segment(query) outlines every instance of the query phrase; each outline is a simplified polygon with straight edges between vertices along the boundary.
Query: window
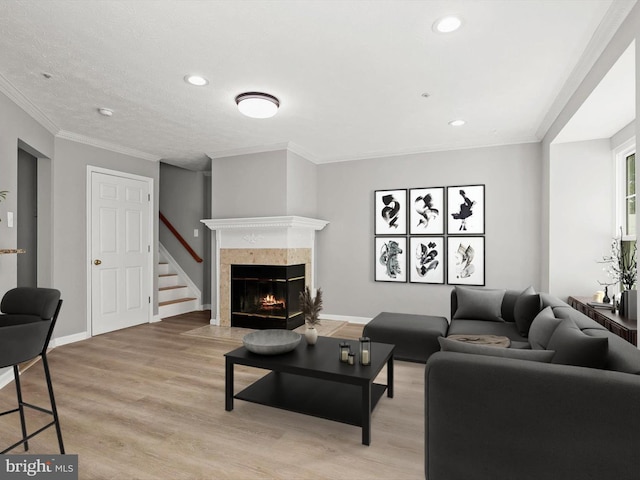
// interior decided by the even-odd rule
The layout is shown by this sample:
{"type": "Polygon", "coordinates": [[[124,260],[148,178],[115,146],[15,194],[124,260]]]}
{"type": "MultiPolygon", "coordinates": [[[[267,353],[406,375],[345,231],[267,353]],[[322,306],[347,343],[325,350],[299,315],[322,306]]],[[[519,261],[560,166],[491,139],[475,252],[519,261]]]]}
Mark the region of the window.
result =
{"type": "Polygon", "coordinates": [[[616,217],[615,234],[619,235],[622,228],[622,235],[624,240],[635,240],[637,232],[636,210],[635,161],[635,156],[636,150],[635,137],[624,144],[615,151],[617,176],[616,201],[616,217]]]}
{"type": "Polygon", "coordinates": [[[625,222],[624,233],[628,236],[636,236],[636,200],[635,177],[635,153],[625,156],[625,222]]]}

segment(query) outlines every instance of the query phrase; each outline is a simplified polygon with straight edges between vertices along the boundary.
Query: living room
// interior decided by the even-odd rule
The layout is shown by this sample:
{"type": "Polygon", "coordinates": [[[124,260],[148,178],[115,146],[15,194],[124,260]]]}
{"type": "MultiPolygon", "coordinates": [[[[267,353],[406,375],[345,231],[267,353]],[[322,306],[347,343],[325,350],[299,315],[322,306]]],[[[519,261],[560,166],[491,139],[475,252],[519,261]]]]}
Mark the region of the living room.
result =
{"type": "MultiPolygon", "coordinates": [[[[571,146],[554,142],[618,59],[635,44],[640,26],[640,9],[635,2],[604,2],[615,10],[595,36],[595,28],[572,58],[574,64],[561,68],[567,75],[559,79],[546,70],[558,93],[575,67],[578,74],[563,103],[539,115],[534,130],[541,128],[539,137],[523,136],[523,141],[501,141],[499,132],[491,143],[471,143],[454,148],[415,149],[400,144],[392,154],[377,146],[377,137],[360,133],[361,155],[349,154],[349,161],[320,161],[298,142],[247,144],[243,153],[203,152],[211,156],[211,218],[295,215],[326,220],[330,223],[317,234],[314,285],[323,288],[327,318],[363,324],[380,312],[391,311],[449,316],[449,285],[374,282],[374,232],[373,203],[375,190],[479,184],[485,185],[486,238],[486,287],[523,289],[529,286],[564,298],[570,295],[592,295],[604,278],[598,259],[607,254],[616,228],[613,220],[598,220],[603,210],[613,212],[613,168],[597,163],[604,156],[611,160],[612,138],[622,144],[639,133],[634,119],[606,138],[596,137],[576,153],[566,153],[571,146]],[[584,151],[593,154],[587,167],[582,165],[584,151]],[[592,58],[578,61],[585,50],[589,50],[592,58]],[[284,187],[274,194],[273,184],[284,187]],[[296,190],[301,182],[306,189],[296,190]],[[228,180],[242,178],[243,183],[228,180]]],[[[147,152],[143,142],[122,144],[107,135],[111,127],[104,121],[93,136],[72,131],[51,121],[43,112],[53,106],[33,104],[10,71],[2,71],[0,102],[0,189],[11,192],[0,205],[2,248],[19,248],[15,230],[7,226],[7,213],[17,211],[17,146],[29,151],[40,161],[43,185],[50,190],[49,213],[48,226],[41,231],[45,242],[39,264],[40,285],[61,289],[65,302],[54,337],[60,347],[88,338],[86,181],[88,165],[153,178],[154,217],[161,201],[161,155],[147,152]]],[[[16,287],[17,256],[0,255],[0,293],[16,287]]],[[[208,303],[214,312],[218,302],[214,277],[209,280],[208,303]]],[[[377,105],[368,112],[369,116],[383,115],[385,108],[384,94],[377,105]]],[[[155,221],[152,237],[157,246],[160,226],[155,221]]],[[[523,94],[522,106],[539,101],[523,94]]],[[[494,128],[486,124],[480,133],[489,136],[494,128]]],[[[495,102],[490,86],[485,85],[487,99],[495,102]]],[[[484,108],[500,110],[504,106],[492,102],[484,108]]],[[[634,66],[638,64],[640,53],[633,47],[634,66]]],[[[438,99],[435,90],[430,98],[417,98],[425,102],[438,99]]],[[[530,85],[514,85],[510,88],[524,91],[530,85]]],[[[332,143],[332,137],[322,137],[317,143],[332,143]]],[[[4,51],[10,50],[11,42],[4,37],[4,51]]],[[[470,2],[452,2],[462,9],[470,2]]],[[[407,367],[413,375],[419,370],[413,365],[407,367]]],[[[446,10],[446,1],[433,10],[446,10]]],[[[330,474],[317,473],[319,478],[331,478],[330,474]]],[[[330,448],[311,441],[315,448],[330,448]]],[[[636,67],[636,93],[640,83],[636,67]]],[[[154,316],[158,312],[154,293],[154,316]]],[[[342,137],[351,135],[346,127],[342,137]]],[[[401,132],[404,124],[394,126],[401,132]]],[[[369,74],[381,75],[379,69],[369,74]]],[[[142,138],[145,132],[135,131],[142,138]]]]}

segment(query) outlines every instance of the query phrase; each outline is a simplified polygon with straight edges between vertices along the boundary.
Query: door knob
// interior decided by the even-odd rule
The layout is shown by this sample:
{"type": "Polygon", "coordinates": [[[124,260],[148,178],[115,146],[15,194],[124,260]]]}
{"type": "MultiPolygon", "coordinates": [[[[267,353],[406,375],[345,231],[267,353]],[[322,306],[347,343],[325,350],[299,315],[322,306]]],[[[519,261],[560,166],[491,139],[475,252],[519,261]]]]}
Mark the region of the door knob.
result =
{"type": "Polygon", "coordinates": [[[94,265],[100,265],[102,263],[101,260],[97,259],[95,260],[94,261],[94,265]]]}

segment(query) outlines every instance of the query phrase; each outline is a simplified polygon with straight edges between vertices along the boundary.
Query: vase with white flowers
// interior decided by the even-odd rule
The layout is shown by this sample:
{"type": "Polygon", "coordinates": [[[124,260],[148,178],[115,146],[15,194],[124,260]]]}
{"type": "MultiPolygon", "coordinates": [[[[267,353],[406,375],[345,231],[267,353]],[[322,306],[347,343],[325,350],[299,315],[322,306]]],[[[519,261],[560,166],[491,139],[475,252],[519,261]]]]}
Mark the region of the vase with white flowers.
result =
{"type": "Polygon", "coordinates": [[[611,251],[609,255],[603,256],[603,260],[599,262],[606,265],[604,269],[611,281],[599,282],[602,285],[612,286],[613,285],[619,285],[621,290],[620,311],[622,315],[632,318],[636,318],[636,307],[635,309],[637,291],[635,290],[637,278],[637,246],[635,240],[623,240],[622,228],[619,236],[613,239],[611,245],[611,251]]]}
{"type": "Polygon", "coordinates": [[[318,335],[316,326],[320,325],[320,320],[319,315],[322,308],[322,291],[319,287],[314,298],[309,287],[307,286],[299,295],[301,310],[304,316],[306,326],[305,335],[305,339],[309,345],[316,345],[318,335]]]}

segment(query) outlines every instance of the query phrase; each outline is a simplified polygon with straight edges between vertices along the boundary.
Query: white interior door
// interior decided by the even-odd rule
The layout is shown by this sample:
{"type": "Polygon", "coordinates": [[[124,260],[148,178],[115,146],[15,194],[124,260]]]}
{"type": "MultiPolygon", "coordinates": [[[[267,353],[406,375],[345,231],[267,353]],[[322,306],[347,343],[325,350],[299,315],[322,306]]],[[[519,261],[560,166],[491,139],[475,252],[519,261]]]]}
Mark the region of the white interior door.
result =
{"type": "Polygon", "coordinates": [[[146,181],[93,171],[91,175],[91,241],[91,333],[95,335],[149,322],[151,305],[150,300],[150,272],[151,266],[149,214],[150,208],[149,183],[146,181]]]}

